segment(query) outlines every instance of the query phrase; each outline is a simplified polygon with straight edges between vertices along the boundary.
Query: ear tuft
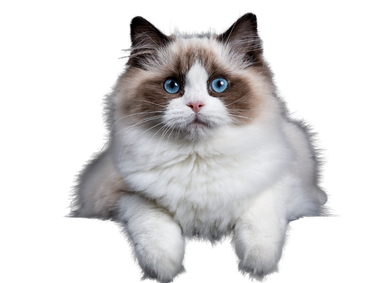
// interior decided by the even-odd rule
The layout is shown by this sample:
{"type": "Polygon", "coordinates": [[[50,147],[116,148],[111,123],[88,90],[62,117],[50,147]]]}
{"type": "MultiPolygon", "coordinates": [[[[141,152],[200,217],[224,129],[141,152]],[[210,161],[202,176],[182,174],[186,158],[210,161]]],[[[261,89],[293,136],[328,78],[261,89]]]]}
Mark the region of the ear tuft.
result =
{"type": "Polygon", "coordinates": [[[168,42],[169,38],[158,28],[146,19],[139,16],[135,16],[131,21],[130,26],[130,39],[132,47],[143,46],[150,45],[148,46],[153,46],[157,47],[168,42]]]}
{"type": "Polygon", "coordinates": [[[142,17],[136,17],[132,19],[130,26],[131,34],[132,50],[130,56],[130,58],[127,64],[135,66],[141,68],[147,63],[148,59],[154,55],[157,49],[166,45],[171,41],[169,37],[164,34],[148,21],[142,17]]]}
{"type": "Polygon", "coordinates": [[[242,54],[244,59],[252,65],[256,65],[261,63],[262,45],[261,40],[258,35],[257,28],[257,20],[255,15],[251,13],[247,13],[241,17],[225,32],[216,38],[221,42],[229,46],[232,52],[239,54],[242,54]]]}

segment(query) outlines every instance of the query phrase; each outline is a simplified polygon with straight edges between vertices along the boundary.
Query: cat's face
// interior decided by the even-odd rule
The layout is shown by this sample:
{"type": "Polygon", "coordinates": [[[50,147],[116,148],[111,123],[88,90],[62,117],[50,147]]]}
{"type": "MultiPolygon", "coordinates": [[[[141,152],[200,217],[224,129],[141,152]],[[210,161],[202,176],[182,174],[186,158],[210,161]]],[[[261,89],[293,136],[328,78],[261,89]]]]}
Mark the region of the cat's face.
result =
{"type": "Polygon", "coordinates": [[[206,138],[212,134],[214,130],[228,125],[237,126],[253,122],[269,108],[271,103],[272,82],[270,72],[262,58],[261,42],[256,32],[256,18],[251,14],[247,14],[238,20],[231,28],[221,35],[181,36],[166,36],[145,20],[141,18],[135,18],[131,23],[132,49],[126,72],[121,76],[115,89],[114,118],[121,127],[132,124],[150,131],[191,140],[196,140],[206,138]]]}

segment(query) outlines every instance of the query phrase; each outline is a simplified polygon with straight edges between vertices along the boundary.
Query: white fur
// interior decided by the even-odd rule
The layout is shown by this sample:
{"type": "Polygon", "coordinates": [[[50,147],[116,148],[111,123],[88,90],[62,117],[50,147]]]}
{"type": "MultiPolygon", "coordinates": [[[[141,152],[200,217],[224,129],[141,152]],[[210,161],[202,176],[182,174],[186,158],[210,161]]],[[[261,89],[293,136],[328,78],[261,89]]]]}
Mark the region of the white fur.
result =
{"type": "Polygon", "coordinates": [[[159,208],[151,201],[146,200],[137,195],[125,195],[119,202],[120,211],[119,212],[119,220],[125,225],[125,229],[133,245],[137,259],[144,272],[145,278],[155,278],[161,282],[169,282],[178,274],[185,270],[182,265],[184,254],[185,241],[182,235],[180,226],[175,222],[170,214],[164,210],[159,208]]]}
{"type": "MultiPolygon", "coordinates": [[[[184,270],[182,265],[185,244],[184,237],[196,237],[214,241],[232,233],[232,241],[239,259],[239,269],[258,280],[275,271],[282,252],[288,221],[307,215],[318,215],[322,204],[326,201],[326,196],[316,185],[313,179],[316,166],[307,136],[296,124],[287,121],[282,115],[280,103],[272,94],[272,86],[258,73],[246,73],[237,62],[224,46],[213,39],[178,39],[178,43],[171,45],[169,53],[177,53],[186,45],[207,45],[215,50],[216,58],[221,63],[231,67],[236,74],[244,76],[262,99],[261,108],[253,110],[260,114],[248,123],[237,125],[233,117],[220,99],[209,95],[207,87],[210,73],[197,61],[186,74],[184,95],[171,100],[166,107],[161,123],[149,126],[135,118],[136,114],[118,117],[118,110],[113,113],[115,135],[111,138],[110,148],[100,156],[82,175],[78,193],[82,206],[76,215],[90,217],[110,217],[99,213],[103,206],[111,213],[113,201],[118,197],[116,220],[122,223],[125,231],[130,239],[138,261],[146,277],[156,279],[160,282],[169,282],[178,274],[184,270]],[[197,114],[187,104],[200,101],[203,105],[197,114]],[[127,184],[128,190],[120,194],[127,184]]],[[[111,98],[116,105],[124,98],[119,88],[111,98]]],[[[170,60],[170,54],[158,54],[170,60]]]]}

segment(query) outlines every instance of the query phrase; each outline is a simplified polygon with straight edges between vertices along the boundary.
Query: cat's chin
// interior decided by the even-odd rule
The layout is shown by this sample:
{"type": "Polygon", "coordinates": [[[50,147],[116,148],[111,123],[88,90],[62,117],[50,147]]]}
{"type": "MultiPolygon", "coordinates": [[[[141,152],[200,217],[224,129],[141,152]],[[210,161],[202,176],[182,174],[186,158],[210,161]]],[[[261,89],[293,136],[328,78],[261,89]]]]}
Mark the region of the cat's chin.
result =
{"type": "Polygon", "coordinates": [[[198,120],[194,120],[186,125],[185,127],[180,130],[180,134],[184,140],[188,140],[193,142],[196,141],[204,140],[210,138],[212,135],[213,129],[210,125],[205,122],[198,120]]]}
{"type": "Polygon", "coordinates": [[[200,130],[202,129],[209,128],[209,125],[206,123],[198,119],[195,119],[193,122],[189,123],[187,127],[190,129],[196,129],[194,130],[200,129],[200,130]]]}

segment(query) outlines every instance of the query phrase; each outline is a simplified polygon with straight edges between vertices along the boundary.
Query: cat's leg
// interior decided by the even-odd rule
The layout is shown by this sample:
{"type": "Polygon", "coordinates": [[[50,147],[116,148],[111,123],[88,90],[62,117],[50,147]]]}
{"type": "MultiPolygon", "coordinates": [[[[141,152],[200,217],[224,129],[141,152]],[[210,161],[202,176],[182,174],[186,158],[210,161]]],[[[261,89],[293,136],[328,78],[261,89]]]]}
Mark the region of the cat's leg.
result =
{"type": "Polygon", "coordinates": [[[243,273],[248,273],[250,277],[261,280],[268,274],[277,271],[277,265],[281,257],[286,235],[287,221],[283,212],[283,207],[271,189],[263,192],[241,216],[236,222],[232,242],[234,246],[238,257],[240,261],[239,268],[243,273]]]}
{"type": "Polygon", "coordinates": [[[157,206],[154,202],[145,199],[135,194],[126,194],[119,202],[119,214],[118,219],[122,225],[133,246],[135,254],[139,264],[144,272],[144,278],[153,278],[160,282],[171,282],[175,276],[184,271],[182,263],[184,256],[185,243],[180,226],[166,210],[157,206]]]}

